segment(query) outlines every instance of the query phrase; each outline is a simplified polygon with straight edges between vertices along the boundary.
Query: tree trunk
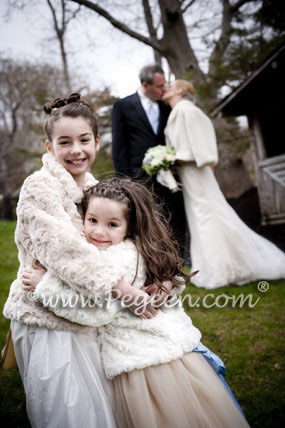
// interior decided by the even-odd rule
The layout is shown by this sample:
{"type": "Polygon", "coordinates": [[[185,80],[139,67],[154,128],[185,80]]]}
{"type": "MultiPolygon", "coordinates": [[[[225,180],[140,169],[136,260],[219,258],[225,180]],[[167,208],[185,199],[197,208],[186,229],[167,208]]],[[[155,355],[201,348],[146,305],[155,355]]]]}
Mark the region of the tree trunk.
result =
{"type": "Polygon", "coordinates": [[[187,73],[187,77],[199,85],[205,82],[205,78],[204,74],[200,68],[196,57],[190,44],[182,14],[179,0],[159,0],[164,34],[160,44],[164,55],[168,62],[170,67],[176,78],[182,78],[183,74],[187,73]]]}
{"type": "Polygon", "coordinates": [[[71,89],[71,85],[70,81],[69,70],[67,60],[67,56],[65,51],[64,40],[64,36],[62,33],[61,37],[59,34],[58,37],[60,45],[61,56],[63,65],[64,78],[66,83],[66,88],[68,92],[68,94],[70,94],[72,90],[71,89]]]}
{"type": "MultiPolygon", "coordinates": [[[[163,38],[159,40],[151,35],[147,37],[129,28],[128,26],[112,16],[109,12],[97,4],[87,0],[70,0],[73,2],[86,7],[94,11],[106,19],[116,28],[133,38],[140,41],[153,48],[161,56],[166,58],[170,67],[176,78],[181,78],[185,72],[185,77],[191,79],[195,84],[199,85],[205,83],[205,76],[200,68],[196,57],[189,41],[181,9],[179,0],[159,0],[159,5],[161,12],[161,17],[164,33],[163,38]]],[[[143,0],[145,15],[148,2],[143,0]]],[[[149,29],[149,23],[147,23],[149,29]]]]}
{"type": "Polygon", "coordinates": [[[216,75],[217,70],[221,67],[222,62],[226,49],[229,44],[230,40],[231,29],[232,29],[231,25],[232,21],[233,11],[229,2],[229,0],[223,0],[223,13],[222,18],[221,33],[220,37],[217,41],[215,47],[212,52],[209,61],[209,70],[208,75],[212,77],[216,75]]]}
{"type": "MultiPolygon", "coordinates": [[[[150,37],[156,44],[157,40],[157,31],[154,26],[153,23],[152,15],[150,6],[148,0],[142,0],[142,3],[144,11],[145,18],[148,29],[150,36],[150,37]]],[[[161,66],[162,66],[162,61],[161,54],[157,50],[153,49],[155,63],[161,66]]]]}

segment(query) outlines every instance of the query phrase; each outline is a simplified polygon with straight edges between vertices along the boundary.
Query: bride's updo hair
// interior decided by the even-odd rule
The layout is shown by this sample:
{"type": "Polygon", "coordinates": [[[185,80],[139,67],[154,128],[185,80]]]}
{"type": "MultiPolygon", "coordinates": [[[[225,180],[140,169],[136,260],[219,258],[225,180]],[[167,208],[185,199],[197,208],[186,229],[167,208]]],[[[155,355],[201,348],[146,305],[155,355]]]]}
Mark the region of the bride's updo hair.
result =
{"type": "Polygon", "coordinates": [[[80,94],[76,93],[72,93],[68,98],[57,98],[51,102],[47,102],[44,106],[44,111],[48,116],[45,123],[45,131],[49,141],[52,142],[54,123],[62,117],[69,117],[74,118],[81,117],[89,121],[91,127],[95,138],[96,139],[98,135],[98,125],[95,113],[92,106],[81,98],[80,94]]]}
{"type": "Polygon", "coordinates": [[[189,82],[185,80],[179,80],[179,79],[175,81],[175,84],[177,88],[182,90],[182,97],[183,99],[187,99],[191,101],[193,100],[195,92],[193,85],[189,82]]]}

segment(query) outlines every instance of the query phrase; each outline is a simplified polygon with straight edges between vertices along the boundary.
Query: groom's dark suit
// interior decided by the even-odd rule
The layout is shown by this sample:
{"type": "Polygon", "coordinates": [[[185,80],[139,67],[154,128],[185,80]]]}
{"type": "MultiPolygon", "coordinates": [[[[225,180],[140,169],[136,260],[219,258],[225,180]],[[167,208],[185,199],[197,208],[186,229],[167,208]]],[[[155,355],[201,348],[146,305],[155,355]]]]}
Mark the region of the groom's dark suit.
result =
{"type": "MultiPolygon", "coordinates": [[[[147,184],[151,189],[167,207],[171,215],[170,222],[172,228],[174,232],[174,236],[179,242],[181,249],[181,253],[183,253],[185,230],[185,217],[182,192],[172,193],[166,187],[162,186],[156,181],[155,177],[149,178],[141,167],[144,156],[148,148],[158,145],[165,145],[164,131],[171,108],[162,102],[158,102],[160,112],[158,134],[154,133],[140,99],[139,95],[136,93],[114,103],[112,118],[112,151],[115,168],[118,175],[124,175],[136,179],[148,180],[147,184]]],[[[168,210],[165,210],[166,215],[168,210]]]]}
{"type": "Polygon", "coordinates": [[[158,102],[160,114],[158,133],[155,134],[150,124],[144,109],[141,103],[139,95],[136,93],[115,102],[112,115],[112,142],[113,159],[115,166],[116,172],[134,178],[141,178],[147,176],[141,167],[144,156],[148,148],[161,144],[165,146],[164,130],[170,111],[170,107],[161,102],[158,102]]]}

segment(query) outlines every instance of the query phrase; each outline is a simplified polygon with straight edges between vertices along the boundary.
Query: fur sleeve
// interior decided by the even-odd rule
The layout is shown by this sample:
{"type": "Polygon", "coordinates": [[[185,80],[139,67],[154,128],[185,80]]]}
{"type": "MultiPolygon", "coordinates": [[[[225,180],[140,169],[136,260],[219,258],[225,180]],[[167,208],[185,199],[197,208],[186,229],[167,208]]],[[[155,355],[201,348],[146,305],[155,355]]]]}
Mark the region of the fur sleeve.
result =
{"type": "Polygon", "coordinates": [[[115,316],[121,309],[120,301],[112,298],[111,293],[107,293],[99,298],[90,298],[90,296],[84,296],[69,287],[58,278],[50,272],[47,272],[37,286],[33,297],[42,304],[46,308],[61,318],[63,318],[75,323],[87,326],[98,327],[105,325],[113,321],[115,316]]]}
{"type": "MultiPolygon", "coordinates": [[[[121,302],[113,298],[109,292],[104,295],[97,298],[90,299],[90,296],[84,296],[72,289],[59,278],[55,276],[52,272],[48,271],[36,287],[35,298],[43,304],[43,306],[60,317],[79,324],[97,327],[110,323],[122,308],[121,302]]],[[[137,270],[137,275],[136,286],[143,286],[145,277],[143,264],[139,263],[138,270],[136,265],[137,261],[137,251],[133,243],[129,241],[126,241],[111,247],[107,250],[100,253],[103,257],[110,256],[116,265],[120,261],[122,271],[126,280],[130,281],[134,276],[137,270]]]]}

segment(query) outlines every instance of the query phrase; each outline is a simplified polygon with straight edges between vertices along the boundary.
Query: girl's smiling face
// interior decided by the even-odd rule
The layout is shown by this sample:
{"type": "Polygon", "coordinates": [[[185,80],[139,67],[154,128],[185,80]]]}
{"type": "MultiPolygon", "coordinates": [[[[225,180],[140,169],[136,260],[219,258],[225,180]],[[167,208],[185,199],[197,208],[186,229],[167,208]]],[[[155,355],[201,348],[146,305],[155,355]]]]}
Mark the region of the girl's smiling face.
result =
{"type": "Polygon", "coordinates": [[[84,231],[88,242],[94,245],[100,250],[104,250],[123,241],[127,234],[128,225],[127,218],[127,208],[124,203],[102,197],[93,197],[90,198],[87,209],[84,222],[84,231]]]}
{"type": "Polygon", "coordinates": [[[95,160],[96,153],[99,149],[99,136],[97,136],[96,141],[91,127],[89,121],[80,116],[75,118],[66,116],[68,117],[62,117],[54,123],[52,138],[52,141],[46,141],[46,146],[49,152],[53,153],[58,163],[60,163],[73,177],[76,182],[81,185],[86,172],[95,160]]]}

